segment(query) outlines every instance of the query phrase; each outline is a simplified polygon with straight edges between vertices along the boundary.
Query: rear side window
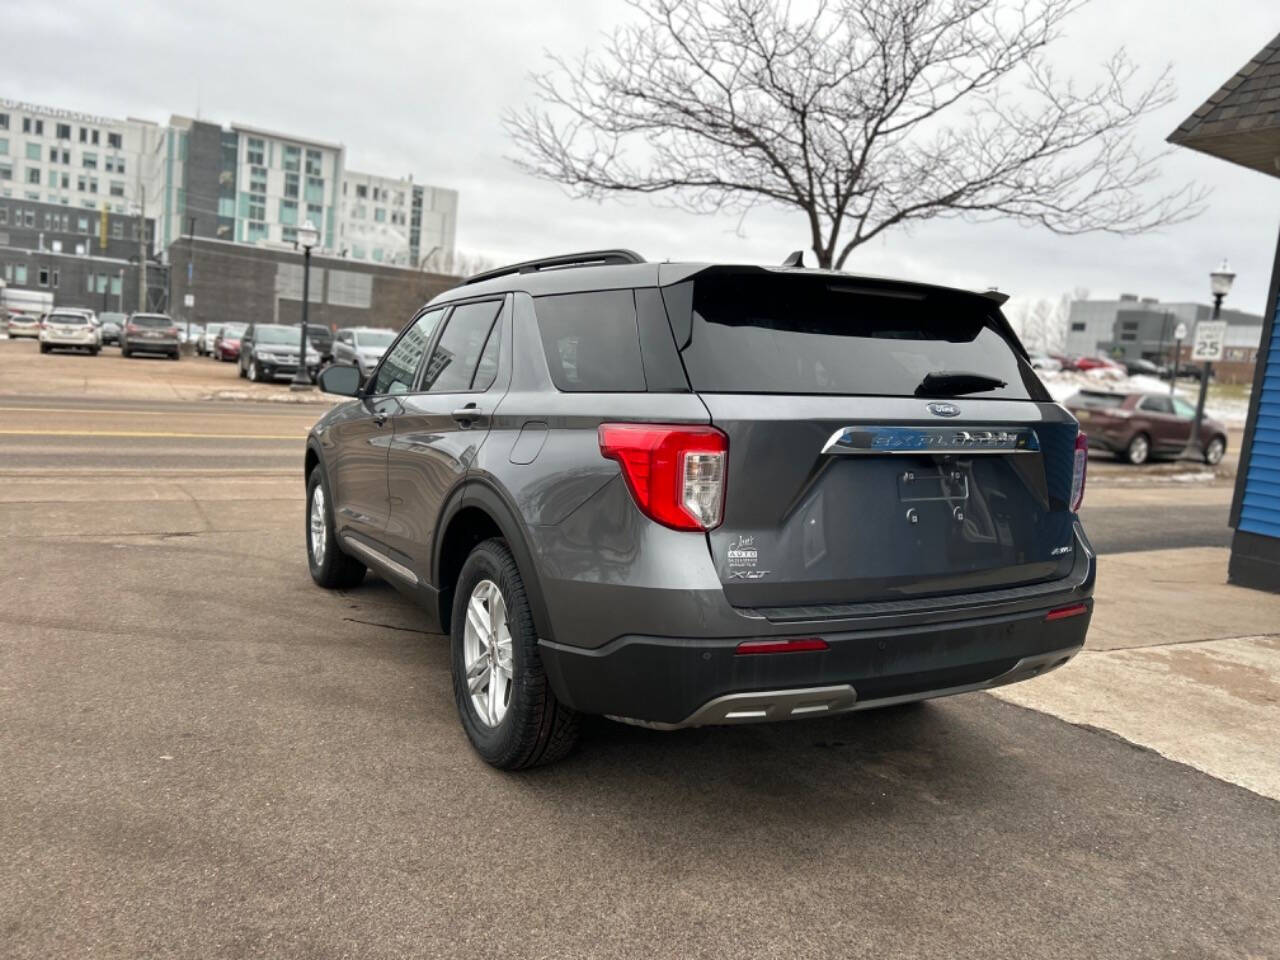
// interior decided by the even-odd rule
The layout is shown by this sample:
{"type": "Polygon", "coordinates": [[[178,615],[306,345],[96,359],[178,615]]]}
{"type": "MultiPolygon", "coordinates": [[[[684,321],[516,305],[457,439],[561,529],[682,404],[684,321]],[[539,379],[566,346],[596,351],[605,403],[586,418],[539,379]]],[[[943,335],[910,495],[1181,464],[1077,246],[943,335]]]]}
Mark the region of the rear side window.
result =
{"type": "Polygon", "coordinates": [[[646,390],[633,291],[622,290],[538,297],[534,299],[537,321],[552,379],[558,390],[569,392],[633,392],[646,390]]]}
{"type": "Polygon", "coordinates": [[[1004,381],[1005,386],[964,392],[966,397],[998,399],[1049,399],[1034,373],[997,329],[990,305],[978,297],[940,291],[879,287],[820,276],[807,277],[711,272],[694,280],[690,339],[682,354],[693,389],[704,392],[914,396],[928,374],[963,372],[1004,381]]]}

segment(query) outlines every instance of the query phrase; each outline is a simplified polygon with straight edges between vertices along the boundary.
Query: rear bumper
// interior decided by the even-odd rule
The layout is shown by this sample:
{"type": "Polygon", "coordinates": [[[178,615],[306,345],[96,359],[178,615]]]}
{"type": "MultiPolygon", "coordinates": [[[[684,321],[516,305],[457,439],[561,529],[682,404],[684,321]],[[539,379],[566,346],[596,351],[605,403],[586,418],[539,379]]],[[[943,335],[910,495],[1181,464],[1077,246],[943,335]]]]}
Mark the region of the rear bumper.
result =
{"type": "Polygon", "coordinates": [[[125,344],[130,351],[142,353],[173,353],[181,351],[178,339],[141,339],[135,338],[126,339],[125,344]]]}
{"type": "Polygon", "coordinates": [[[1085,599],[1086,612],[1066,619],[1046,621],[1047,610],[909,628],[874,629],[828,634],[803,631],[796,635],[822,637],[830,649],[819,652],[737,655],[737,641],[625,637],[594,651],[541,641],[539,650],[556,695],[571,708],[666,729],[721,723],[755,722],[839,713],[983,689],[1031,678],[1065,663],[1083,646],[1093,603],[1085,599]]]}

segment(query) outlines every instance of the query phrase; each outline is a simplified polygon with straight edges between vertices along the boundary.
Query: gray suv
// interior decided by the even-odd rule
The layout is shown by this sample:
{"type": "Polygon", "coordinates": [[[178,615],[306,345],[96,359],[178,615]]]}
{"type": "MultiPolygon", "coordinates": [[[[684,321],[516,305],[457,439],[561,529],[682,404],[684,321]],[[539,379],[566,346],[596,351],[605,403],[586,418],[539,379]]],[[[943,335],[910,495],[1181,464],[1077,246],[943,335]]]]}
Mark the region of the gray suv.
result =
{"type": "Polygon", "coordinates": [[[999,308],[1004,296],[806,269],[646,262],[625,250],[532,261],[479,275],[428,303],[406,326],[367,381],[354,366],[330,366],[319,377],[323,389],[354,398],[321,417],[306,441],[307,552],[313,580],[326,588],[351,588],[370,567],[423,606],[430,621],[451,636],[453,686],[463,728],[481,757],[512,770],[554,760],[571,750],[581,714],[598,714],[659,729],[823,716],[987,688],[1039,675],[1066,662],[1082,647],[1091,613],[1096,561],[1077,514],[1083,496],[1087,445],[1070,413],[1050,398],[999,308]]]}

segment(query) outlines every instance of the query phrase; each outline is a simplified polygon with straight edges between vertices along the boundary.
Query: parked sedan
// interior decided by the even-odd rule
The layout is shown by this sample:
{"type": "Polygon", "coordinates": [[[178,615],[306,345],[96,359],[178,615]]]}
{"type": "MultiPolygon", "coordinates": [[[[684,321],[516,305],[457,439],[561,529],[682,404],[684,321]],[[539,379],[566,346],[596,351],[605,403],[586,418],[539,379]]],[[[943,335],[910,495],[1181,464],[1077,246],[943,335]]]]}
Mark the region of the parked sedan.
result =
{"type": "Polygon", "coordinates": [[[1139,358],[1126,361],[1125,365],[1127,372],[1130,376],[1139,375],[1145,375],[1158,377],[1162,375],[1164,371],[1163,367],[1149,360],[1139,358]]]}
{"type": "Polygon", "coordinates": [[[123,329],[121,337],[121,355],[127,358],[139,353],[162,353],[174,360],[180,359],[179,329],[171,317],[163,314],[135,313],[130,316],[123,329]]]}
{"type": "Polygon", "coordinates": [[[1046,354],[1031,354],[1030,361],[1033,369],[1048,373],[1060,372],[1063,368],[1061,362],[1053,357],[1046,354]]]}
{"type": "Polygon", "coordinates": [[[22,338],[38,339],[39,335],[41,318],[33,315],[20,313],[14,313],[10,315],[8,327],[8,334],[11,339],[22,338]]]}
{"type": "Polygon", "coordinates": [[[247,327],[247,324],[237,323],[226,323],[214,338],[212,344],[212,354],[218,361],[231,362],[238,360],[240,353],[241,338],[247,327]]]}
{"type": "Polygon", "coordinates": [[[54,349],[72,349],[83,350],[95,356],[100,352],[101,346],[100,334],[97,328],[85,315],[83,311],[54,310],[41,322],[39,332],[40,351],[43,355],[54,349]]]}
{"type": "Polygon", "coordinates": [[[1096,369],[1114,370],[1122,373],[1124,369],[1115,361],[1105,357],[1095,356],[1097,357],[1081,357],[1076,360],[1074,369],[1081,371],[1088,371],[1096,369]]]}
{"type": "MultiPolygon", "coordinates": [[[[249,324],[240,341],[239,371],[241,376],[255,382],[295,376],[299,363],[299,328],[292,326],[273,324],[249,324]]],[[[305,361],[308,376],[314,381],[321,364],[321,356],[308,344],[305,361]]]]}
{"type": "MultiPolygon", "coordinates": [[[[1141,464],[1156,456],[1177,456],[1186,449],[1192,438],[1195,408],[1179,397],[1153,393],[1084,390],[1068,399],[1064,405],[1079,421],[1091,447],[1110,451],[1133,464],[1141,464]]],[[[1227,432],[1224,423],[1206,415],[1202,422],[1203,449],[1201,455],[1207,464],[1215,465],[1221,461],[1227,449],[1227,432]]]]}
{"type": "Polygon", "coordinates": [[[354,327],[339,329],[334,339],[333,362],[353,365],[358,368],[363,379],[369,376],[395,337],[394,331],[380,328],[354,327]]]}
{"type": "Polygon", "coordinates": [[[115,312],[105,312],[100,315],[102,339],[103,345],[118,345],[120,340],[120,333],[127,320],[126,314],[115,312]]]}

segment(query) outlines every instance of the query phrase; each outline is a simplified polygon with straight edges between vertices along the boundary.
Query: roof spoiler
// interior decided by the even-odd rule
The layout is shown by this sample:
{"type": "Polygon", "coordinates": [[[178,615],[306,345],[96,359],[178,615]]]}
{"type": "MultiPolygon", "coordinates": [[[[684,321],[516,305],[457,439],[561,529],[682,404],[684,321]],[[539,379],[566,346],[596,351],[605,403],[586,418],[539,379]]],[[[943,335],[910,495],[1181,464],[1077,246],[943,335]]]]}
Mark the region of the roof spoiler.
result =
{"type": "Polygon", "coordinates": [[[983,297],[994,302],[998,306],[1002,306],[1010,299],[1010,295],[1002,292],[993,287],[979,293],[983,297]]]}
{"type": "Polygon", "coordinates": [[[633,251],[622,249],[588,251],[524,261],[475,274],[465,279],[463,284],[472,284],[508,275],[537,272],[546,269],[585,266],[637,264],[644,263],[645,259],[633,251]]]}

